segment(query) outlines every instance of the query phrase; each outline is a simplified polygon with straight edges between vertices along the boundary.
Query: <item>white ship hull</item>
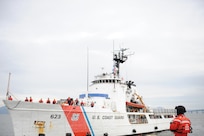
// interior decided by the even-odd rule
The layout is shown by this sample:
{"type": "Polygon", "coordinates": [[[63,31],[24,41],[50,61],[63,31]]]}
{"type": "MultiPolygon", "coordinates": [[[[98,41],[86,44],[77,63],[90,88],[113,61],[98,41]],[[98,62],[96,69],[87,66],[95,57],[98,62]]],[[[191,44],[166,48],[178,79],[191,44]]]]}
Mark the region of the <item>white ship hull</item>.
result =
{"type": "MultiPolygon", "coordinates": [[[[13,101],[5,100],[4,102],[9,112],[11,119],[13,130],[10,129],[10,133],[15,135],[13,136],[64,136],[68,135],[75,136],[85,136],[89,134],[92,136],[102,136],[107,135],[111,136],[116,135],[131,135],[165,130],[169,129],[169,124],[172,118],[164,118],[164,117],[157,119],[150,119],[150,115],[153,113],[122,113],[110,111],[106,109],[100,109],[89,107],[78,106],[74,106],[55,104],[48,104],[34,103],[18,101],[13,101]],[[145,121],[139,120],[134,120],[135,122],[130,123],[130,115],[142,115],[146,116],[145,121]]],[[[6,136],[8,132],[5,131],[0,134],[2,136],[6,136]]],[[[11,128],[11,126],[7,126],[6,128],[11,128]]]]}

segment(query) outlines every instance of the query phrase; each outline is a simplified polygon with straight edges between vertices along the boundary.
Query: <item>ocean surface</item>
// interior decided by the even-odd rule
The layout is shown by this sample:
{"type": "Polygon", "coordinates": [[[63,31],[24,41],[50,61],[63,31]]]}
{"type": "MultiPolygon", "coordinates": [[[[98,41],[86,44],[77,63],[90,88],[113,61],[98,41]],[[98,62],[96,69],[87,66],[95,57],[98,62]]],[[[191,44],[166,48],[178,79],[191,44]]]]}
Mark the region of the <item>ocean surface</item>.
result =
{"type": "MultiPolygon", "coordinates": [[[[193,132],[188,134],[188,136],[204,136],[204,112],[194,112],[190,113],[186,113],[185,115],[190,119],[192,124],[193,132]]],[[[139,135],[142,136],[174,136],[174,134],[170,131],[162,131],[162,132],[147,134],[139,135]]]]}

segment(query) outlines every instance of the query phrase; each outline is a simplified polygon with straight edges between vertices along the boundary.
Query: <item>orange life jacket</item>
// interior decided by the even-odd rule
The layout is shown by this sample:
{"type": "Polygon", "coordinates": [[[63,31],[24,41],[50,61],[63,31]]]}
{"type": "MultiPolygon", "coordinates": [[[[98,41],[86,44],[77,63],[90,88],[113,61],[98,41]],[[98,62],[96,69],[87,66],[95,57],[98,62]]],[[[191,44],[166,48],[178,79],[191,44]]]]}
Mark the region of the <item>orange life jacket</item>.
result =
{"type": "Polygon", "coordinates": [[[170,130],[174,131],[176,133],[181,133],[186,134],[191,132],[191,123],[189,119],[182,114],[180,115],[178,115],[173,121],[170,126],[170,130]]]}

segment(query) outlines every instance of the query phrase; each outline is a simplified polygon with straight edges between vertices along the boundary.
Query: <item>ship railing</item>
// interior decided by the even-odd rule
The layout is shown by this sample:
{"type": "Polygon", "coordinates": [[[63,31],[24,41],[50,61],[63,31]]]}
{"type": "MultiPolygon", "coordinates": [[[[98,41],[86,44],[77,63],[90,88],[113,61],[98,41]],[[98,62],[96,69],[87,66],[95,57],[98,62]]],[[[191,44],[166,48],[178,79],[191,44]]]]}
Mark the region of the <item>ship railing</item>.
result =
{"type": "Polygon", "coordinates": [[[176,114],[176,110],[174,109],[152,109],[154,114],[165,114],[163,115],[168,114],[176,114]]]}

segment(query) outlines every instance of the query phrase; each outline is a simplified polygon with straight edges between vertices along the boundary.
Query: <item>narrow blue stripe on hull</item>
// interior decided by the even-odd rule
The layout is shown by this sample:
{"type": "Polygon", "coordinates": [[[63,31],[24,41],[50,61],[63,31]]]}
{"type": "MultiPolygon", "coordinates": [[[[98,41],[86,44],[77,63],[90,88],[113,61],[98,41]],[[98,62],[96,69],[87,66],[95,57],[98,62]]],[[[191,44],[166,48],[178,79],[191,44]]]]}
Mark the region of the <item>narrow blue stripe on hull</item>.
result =
{"type": "Polygon", "coordinates": [[[88,122],[88,125],[91,131],[92,135],[93,136],[95,136],[90,122],[87,115],[83,106],[81,106],[85,117],[87,122],[88,122]]]}

